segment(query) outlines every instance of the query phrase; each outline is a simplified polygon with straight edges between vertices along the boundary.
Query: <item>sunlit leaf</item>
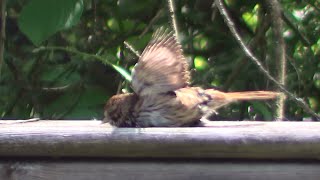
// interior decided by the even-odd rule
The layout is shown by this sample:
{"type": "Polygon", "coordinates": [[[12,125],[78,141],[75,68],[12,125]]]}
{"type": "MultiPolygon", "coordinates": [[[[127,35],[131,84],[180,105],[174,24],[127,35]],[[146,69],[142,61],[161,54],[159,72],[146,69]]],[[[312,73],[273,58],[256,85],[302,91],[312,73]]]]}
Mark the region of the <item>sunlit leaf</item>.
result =
{"type": "Polygon", "coordinates": [[[132,79],[131,75],[128,73],[128,71],[121,67],[117,65],[113,64],[112,67],[123,76],[126,80],[130,82],[132,79]]]}
{"type": "Polygon", "coordinates": [[[256,30],[258,23],[258,15],[257,10],[259,7],[259,5],[256,5],[252,11],[248,11],[242,14],[242,17],[245,23],[254,31],[256,30]]]}
{"type": "Polygon", "coordinates": [[[207,61],[204,57],[200,56],[196,56],[194,59],[194,65],[197,71],[198,70],[204,70],[208,68],[209,66],[207,61]]]}

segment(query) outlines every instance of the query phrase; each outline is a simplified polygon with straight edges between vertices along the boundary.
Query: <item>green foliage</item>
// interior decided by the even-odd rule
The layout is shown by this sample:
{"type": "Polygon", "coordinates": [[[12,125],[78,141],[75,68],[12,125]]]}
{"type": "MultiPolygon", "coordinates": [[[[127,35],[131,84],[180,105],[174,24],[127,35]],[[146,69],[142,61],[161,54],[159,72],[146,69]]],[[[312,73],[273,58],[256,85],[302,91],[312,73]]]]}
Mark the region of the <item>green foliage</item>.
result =
{"type": "Polygon", "coordinates": [[[44,118],[61,119],[59,118],[70,119],[90,119],[95,118],[102,117],[103,113],[101,109],[107,98],[108,97],[106,93],[103,88],[92,86],[87,87],[79,87],[77,91],[71,90],[66,92],[60,96],[54,101],[48,105],[48,107],[44,110],[43,115],[44,118]]]}
{"type": "Polygon", "coordinates": [[[258,17],[259,7],[261,6],[257,5],[250,11],[247,11],[242,14],[242,17],[245,23],[249,26],[252,31],[255,31],[258,25],[258,17]]]}
{"type": "MultiPolygon", "coordinates": [[[[128,83],[131,79],[130,71],[137,60],[137,56],[125,46],[124,41],[128,42],[135,50],[141,53],[150,39],[153,32],[161,26],[170,27],[170,15],[167,5],[167,1],[115,0],[98,1],[90,0],[86,1],[80,0],[30,0],[28,1],[8,1],[7,11],[6,48],[5,58],[0,81],[0,114],[3,119],[13,119],[37,117],[52,119],[101,119],[103,115],[103,109],[105,101],[119,90],[131,91],[128,83]],[[41,46],[34,51],[34,46],[41,46]]],[[[218,88],[228,91],[275,89],[274,85],[248,60],[233,38],[223,19],[211,1],[194,0],[190,1],[175,1],[176,18],[178,25],[180,41],[192,69],[192,84],[208,88],[218,88]]],[[[286,44],[286,56],[288,61],[287,78],[287,89],[306,101],[315,112],[320,113],[320,61],[320,19],[319,2],[313,1],[281,1],[282,5],[284,26],[283,33],[286,44]]],[[[277,67],[274,57],[274,44],[267,7],[260,1],[242,1],[226,0],[227,8],[232,17],[236,27],[245,41],[266,68],[275,76],[277,67]],[[265,26],[265,30],[260,29],[265,26]]],[[[220,111],[219,117],[227,117],[227,119],[255,119],[272,120],[274,108],[272,101],[234,104],[220,111]]],[[[310,115],[303,112],[299,106],[288,101],[285,115],[291,120],[299,120],[310,115]]]]}
{"type": "Polygon", "coordinates": [[[200,56],[196,56],[194,59],[194,65],[196,70],[204,70],[208,68],[208,64],[204,57],[200,56]]]}
{"type": "Polygon", "coordinates": [[[251,113],[249,110],[249,115],[254,117],[255,115],[259,114],[263,117],[262,119],[271,121],[273,118],[272,114],[270,110],[271,109],[267,107],[265,103],[259,102],[250,102],[251,106],[249,106],[249,109],[252,109],[251,113]]]}
{"type": "Polygon", "coordinates": [[[128,73],[125,69],[121,67],[116,65],[112,65],[115,70],[119,72],[117,73],[120,73],[124,78],[130,82],[131,80],[132,79],[130,74],[128,74],[128,73]]]}
{"type": "Polygon", "coordinates": [[[44,0],[31,0],[23,9],[20,15],[19,20],[19,26],[21,30],[35,45],[39,45],[48,38],[55,33],[61,30],[67,29],[73,26],[78,23],[82,14],[83,8],[83,0],[44,0]]]}

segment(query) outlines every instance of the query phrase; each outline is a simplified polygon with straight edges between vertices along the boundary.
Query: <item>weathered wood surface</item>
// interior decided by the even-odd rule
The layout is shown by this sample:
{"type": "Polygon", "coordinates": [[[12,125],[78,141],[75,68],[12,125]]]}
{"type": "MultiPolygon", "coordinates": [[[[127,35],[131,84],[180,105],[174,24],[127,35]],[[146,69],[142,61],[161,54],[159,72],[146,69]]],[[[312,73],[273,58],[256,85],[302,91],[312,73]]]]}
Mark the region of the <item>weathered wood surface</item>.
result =
{"type": "Polygon", "coordinates": [[[101,124],[100,121],[43,121],[23,123],[13,123],[10,121],[2,121],[0,125],[0,156],[25,157],[77,157],[138,158],[201,158],[256,159],[305,159],[320,160],[320,122],[214,122],[207,124],[208,127],[176,128],[113,128],[105,124],[101,124]]]}
{"type": "Polygon", "coordinates": [[[280,163],[270,162],[218,162],[191,162],[193,161],[185,162],[162,161],[158,162],[144,161],[119,162],[107,161],[69,161],[47,162],[39,161],[29,162],[8,162],[0,161],[0,180],[36,180],[40,179],[55,180],[128,180],[128,179],[147,180],[151,179],[154,180],[186,179],[205,180],[209,179],[226,180],[313,180],[317,180],[320,176],[320,164],[312,163],[304,163],[284,162],[280,163]]]}

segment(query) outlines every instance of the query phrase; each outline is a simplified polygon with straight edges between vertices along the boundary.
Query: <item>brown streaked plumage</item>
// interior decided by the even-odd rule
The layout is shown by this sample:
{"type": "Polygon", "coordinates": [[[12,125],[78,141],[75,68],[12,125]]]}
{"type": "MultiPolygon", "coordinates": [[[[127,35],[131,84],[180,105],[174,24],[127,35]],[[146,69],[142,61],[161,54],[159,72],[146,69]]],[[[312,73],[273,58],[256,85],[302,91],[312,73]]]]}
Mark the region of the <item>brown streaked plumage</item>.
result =
{"type": "Polygon", "coordinates": [[[138,62],[135,66],[132,76],[132,87],[135,93],[136,93],[140,96],[159,94],[164,93],[188,86],[190,78],[189,68],[184,56],[180,45],[177,41],[175,37],[171,32],[167,32],[167,30],[160,29],[153,35],[153,39],[149,43],[143,52],[138,62]]]}
{"type": "Polygon", "coordinates": [[[183,55],[181,47],[172,33],[160,28],[155,34],[143,52],[137,64],[135,65],[132,77],[132,87],[135,93],[129,93],[116,95],[109,99],[105,107],[105,115],[104,122],[108,122],[113,125],[119,127],[168,127],[187,126],[197,123],[209,111],[214,111],[221,107],[240,100],[259,100],[275,98],[280,93],[268,91],[259,91],[237,92],[226,93],[212,89],[203,89],[199,87],[189,87],[190,75],[188,65],[183,55]]]}

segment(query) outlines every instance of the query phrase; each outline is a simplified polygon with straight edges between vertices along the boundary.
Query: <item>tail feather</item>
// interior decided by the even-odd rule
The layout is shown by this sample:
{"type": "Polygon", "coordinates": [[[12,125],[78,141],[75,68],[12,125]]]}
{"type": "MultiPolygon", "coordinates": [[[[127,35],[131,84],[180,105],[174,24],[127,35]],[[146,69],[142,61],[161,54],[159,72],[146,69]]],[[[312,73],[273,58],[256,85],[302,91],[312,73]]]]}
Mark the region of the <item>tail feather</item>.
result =
{"type": "Polygon", "coordinates": [[[210,99],[208,102],[208,106],[212,109],[216,109],[223,106],[236,101],[251,100],[260,100],[273,99],[279,96],[281,93],[269,91],[255,91],[235,92],[227,92],[227,93],[211,89],[208,89],[204,91],[209,95],[210,99]]]}
{"type": "Polygon", "coordinates": [[[232,92],[226,93],[228,98],[231,98],[233,100],[257,100],[272,99],[277,97],[278,95],[279,97],[279,93],[275,92],[267,91],[249,91],[245,92],[232,92]]]}

